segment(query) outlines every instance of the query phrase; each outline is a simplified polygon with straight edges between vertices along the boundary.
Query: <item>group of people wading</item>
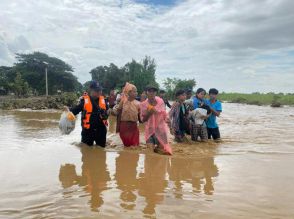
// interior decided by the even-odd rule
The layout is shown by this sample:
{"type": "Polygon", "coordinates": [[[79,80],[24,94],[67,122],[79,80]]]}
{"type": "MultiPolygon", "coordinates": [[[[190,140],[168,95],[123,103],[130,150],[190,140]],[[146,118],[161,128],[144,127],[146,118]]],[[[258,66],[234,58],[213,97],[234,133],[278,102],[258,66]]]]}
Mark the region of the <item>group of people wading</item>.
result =
{"type": "Polygon", "coordinates": [[[196,95],[193,96],[192,90],[178,90],[175,95],[177,100],[171,106],[166,99],[164,91],[160,91],[157,97],[158,89],[154,86],[147,86],[143,94],[138,99],[138,94],[136,86],[127,82],[118,96],[112,91],[107,99],[102,94],[102,88],[97,82],[92,81],[89,88],[90,92],[83,95],[80,99],[79,104],[69,109],[75,115],[82,113],[82,117],[81,121],[82,125],[82,142],[91,146],[95,143],[102,147],[106,147],[106,140],[108,120],[110,114],[117,116],[117,126],[116,130],[119,134],[124,146],[128,147],[133,146],[139,146],[139,136],[140,138],[138,123],[144,123],[145,139],[148,147],[152,148],[156,152],[161,154],[172,155],[172,150],[168,140],[169,130],[177,142],[183,142],[188,134],[193,141],[199,141],[198,136],[201,141],[206,141],[212,137],[215,141],[221,138],[216,119],[222,111],[222,107],[221,102],[217,100],[218,91],[213,88],[209,90],[209,99],[205,99],[206,93],[204,89],[200,88],[196,91],[196,95]],[[168,114],[166,110],[166,106],[171,108],[168,114]]]}

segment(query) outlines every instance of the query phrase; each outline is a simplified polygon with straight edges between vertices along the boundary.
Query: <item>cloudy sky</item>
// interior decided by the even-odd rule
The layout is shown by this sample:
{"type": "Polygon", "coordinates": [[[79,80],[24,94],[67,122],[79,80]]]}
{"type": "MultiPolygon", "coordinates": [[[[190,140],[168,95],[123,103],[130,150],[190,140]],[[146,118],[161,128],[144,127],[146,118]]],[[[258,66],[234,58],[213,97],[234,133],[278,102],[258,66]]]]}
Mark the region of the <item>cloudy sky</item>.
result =
{"type": "Polygon", "coordinates": [[[158,66],[157,71],[157,78],[161,82],[167,77],[195,78],[199,86],[206,88],[216,87],[223,91],[252,92],[256,91],[267,92],[294,92],[294,0],[288,0],[116,0],[0,0],[0,65],[11,65],[14,61],[14,52],[23,52],[40,51],[62,59],[74,67],[76,75],[82,83],[90,79],[89,71],[99,65],[107,65],[112,62],[120,66],[133,59],[140,60],[146,55],[155,58],[158,66]]]}

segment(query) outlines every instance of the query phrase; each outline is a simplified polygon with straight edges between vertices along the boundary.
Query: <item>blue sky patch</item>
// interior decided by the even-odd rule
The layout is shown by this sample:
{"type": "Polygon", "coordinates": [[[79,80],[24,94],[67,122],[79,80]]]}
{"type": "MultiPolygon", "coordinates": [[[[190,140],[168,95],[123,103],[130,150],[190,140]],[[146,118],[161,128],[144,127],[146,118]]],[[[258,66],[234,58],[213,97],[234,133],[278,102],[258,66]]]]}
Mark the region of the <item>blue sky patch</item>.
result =
{"type": "Polygon", "coordinates": [[[141,3],[149,4],[154,5],[169,6],[175,5],[178,1],[176,0],[135,0],[136,2],[141,3]]]}

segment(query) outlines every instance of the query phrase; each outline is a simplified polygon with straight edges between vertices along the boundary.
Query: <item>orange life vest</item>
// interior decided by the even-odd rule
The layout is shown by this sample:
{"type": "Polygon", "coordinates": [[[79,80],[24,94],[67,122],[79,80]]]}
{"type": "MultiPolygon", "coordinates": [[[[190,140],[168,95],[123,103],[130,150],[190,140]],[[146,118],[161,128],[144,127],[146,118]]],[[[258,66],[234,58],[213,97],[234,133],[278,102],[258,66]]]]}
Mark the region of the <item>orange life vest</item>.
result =
{"type": "MultiPolygon", "coordinates": [[[[85,115],[83,119],[83,128],[88,129],[90,128],[90,119],[93,109],[93,108],[90,97],[88,94],[88,93],[85,92],[83,95],[84,103],[84,107],[85,115]]],[[[100,96],[99,99],[99,105],[100,109],[105,110],[106,110],[106,104],[104,96],[100,96]]],[[[106,126],[107,124],[107,120],[103,120],[103,122],[106,126]]]]}

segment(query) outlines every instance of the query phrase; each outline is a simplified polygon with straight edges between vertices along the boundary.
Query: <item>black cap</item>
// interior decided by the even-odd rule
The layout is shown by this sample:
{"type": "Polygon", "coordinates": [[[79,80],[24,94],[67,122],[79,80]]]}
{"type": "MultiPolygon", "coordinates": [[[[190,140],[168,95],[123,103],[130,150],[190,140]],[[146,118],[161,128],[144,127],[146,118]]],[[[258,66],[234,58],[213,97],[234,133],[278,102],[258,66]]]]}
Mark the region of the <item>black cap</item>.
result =
{"type": "Polygon", "coordinates": [[[146,87],[146,91],[152,91],[152,90],[157,92],[158,90],[157,86],[153,85],[149,85],[146,87]]]}
{"type": "Polygon", "coordinates": [[[100,91],[102,91],[102,87],[100,86],[98,82],[94,81],[91,81],[89,87],[91,90],[99,92],[100,91]]]}

